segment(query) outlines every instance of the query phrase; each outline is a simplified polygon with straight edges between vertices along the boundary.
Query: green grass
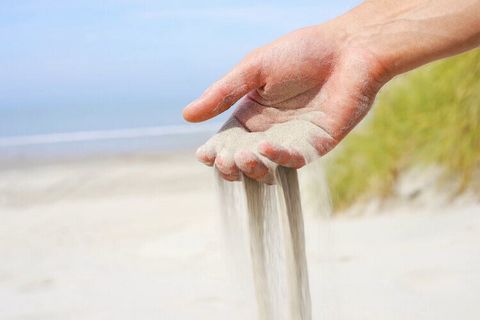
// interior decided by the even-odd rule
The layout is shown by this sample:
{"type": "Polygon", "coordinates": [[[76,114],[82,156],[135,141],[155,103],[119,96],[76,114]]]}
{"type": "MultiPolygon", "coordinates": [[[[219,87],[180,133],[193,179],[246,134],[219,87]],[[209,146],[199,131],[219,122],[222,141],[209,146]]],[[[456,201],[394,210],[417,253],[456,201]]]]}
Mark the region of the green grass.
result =
{"type": "Polygon", "coordinates": [[[448,175],[452,174],[461,178],[460,192],[469,186],[474,173],[480,166],[480,48],[468,53],[431,64],[410,73],[394,81],[380,93],[371,113],[362,125],[345,139],[327,162],[327,178],[331,191],[334,208],[337,210],[346,208],[358,200],[375,196],[385,197],[391,194],[392,188],[400,173],[408,167],[419,166],[439,165],[445,168],[448,175]]]}

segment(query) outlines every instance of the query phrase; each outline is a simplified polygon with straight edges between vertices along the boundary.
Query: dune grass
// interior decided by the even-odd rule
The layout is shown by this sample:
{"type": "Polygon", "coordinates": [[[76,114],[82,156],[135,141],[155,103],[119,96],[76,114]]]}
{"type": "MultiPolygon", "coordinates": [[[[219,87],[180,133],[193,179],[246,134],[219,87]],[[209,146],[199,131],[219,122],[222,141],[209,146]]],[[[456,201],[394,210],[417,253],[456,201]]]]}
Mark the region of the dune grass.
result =
{"type": "Polygon", "coordinates": [[[374,196],[386,197],[390,194],[398,176],[405,168],[421,165],[440,165],[446,169],[446,173],[458,176],[461,180],[460,192],[470,185],[474,172],[480,167],[480,48],[468,53],[433,63],[394,80],[390,85],[382,90],[370,115],[360,127],[349,135],[327,161],[327,177],[331,190],[333,205],[336,210],[343,209],[358,200],[374,196]]]}

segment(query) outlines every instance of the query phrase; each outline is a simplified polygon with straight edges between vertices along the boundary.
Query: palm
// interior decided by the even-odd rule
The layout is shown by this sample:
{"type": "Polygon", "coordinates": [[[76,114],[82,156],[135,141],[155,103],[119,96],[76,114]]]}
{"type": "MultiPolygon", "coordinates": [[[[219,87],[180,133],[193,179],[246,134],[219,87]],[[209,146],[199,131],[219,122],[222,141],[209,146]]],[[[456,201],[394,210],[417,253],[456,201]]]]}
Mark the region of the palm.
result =
{"type": "MultiPolygon", "coordinates": [[[[372,65],[372,60],[368,53],[362,50],[351,50],[340,54],[334,51],[335,47],[318,46],[318,33],[313,38],[311,30],[294,33],[278,41],[249,57],[238,67],[242,71],[234,71],[221,81],[212,87],[204,98],[204,105],[198,108],[216,104],[215,112],[221,112],[242,96],[234,113],[234,127],[239,127],[243,130],[236,129],[233,140],[226,141],[228,135],[220,133],[212,139],[199,151],[199,159],[208,164],[215,164],[227,179],[234,180],[239,179],[239,170],[251,177],[261,180],[269,172],[268,161],[284,166],[298,168],[331,150],[363,117],[368,111],[381,84],[372,65]],[[261,61],[261,72],[258,71],[258,61],[261,61]],[[245,84],[238,85],[239,77],[245,84]],[[230,84],[231,90],[225,89],[230,84]]],[[[232,129],[230,124],[225,130],[232,129]]]]}

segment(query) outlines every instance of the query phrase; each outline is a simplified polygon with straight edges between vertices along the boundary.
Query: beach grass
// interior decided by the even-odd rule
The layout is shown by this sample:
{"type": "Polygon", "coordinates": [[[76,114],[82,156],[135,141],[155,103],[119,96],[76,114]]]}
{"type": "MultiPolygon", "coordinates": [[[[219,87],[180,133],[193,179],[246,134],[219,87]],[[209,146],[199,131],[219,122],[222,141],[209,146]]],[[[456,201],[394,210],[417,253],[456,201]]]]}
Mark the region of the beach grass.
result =
{"type": "Polygon", "coordinates": [[[333,206],[336,211],[347,208],[356,201],[372,197],[387,197],[392,193],[392,189],[400,173],[409,167],[438,165],[444,168],[446,175],[456,175],[460,180],[458,194],[471,185],[473,174],[480,166],[480,48],[470,52],[430,64],[398,78],[382,90],[370,114],[363,124],[348,136],[327,161],[327,178],[331,190],[333,206]]]}

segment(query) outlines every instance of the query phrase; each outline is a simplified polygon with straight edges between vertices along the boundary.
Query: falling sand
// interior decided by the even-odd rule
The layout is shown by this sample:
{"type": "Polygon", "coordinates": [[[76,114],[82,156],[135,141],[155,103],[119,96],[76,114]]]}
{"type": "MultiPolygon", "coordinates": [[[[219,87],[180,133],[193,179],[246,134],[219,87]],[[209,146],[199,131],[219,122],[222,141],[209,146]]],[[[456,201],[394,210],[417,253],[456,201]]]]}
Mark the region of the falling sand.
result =
{"type": "Polygon", "coordinates": [[[244,176],[241,182],[226,182],[217,174],[218,187],[221,205],[224,231],[226,238],[228,252],[232,254],[232,261],[237,273],[235,277],[244,281],[253,282],[253,289],[255,293],[258,317],[261,320],[311,320],[311,307],[305,247],[303,219],[297,174],[296,170],[277,166],[275,170],[275,184],[269,185],[256,181],[244,176]]]}

